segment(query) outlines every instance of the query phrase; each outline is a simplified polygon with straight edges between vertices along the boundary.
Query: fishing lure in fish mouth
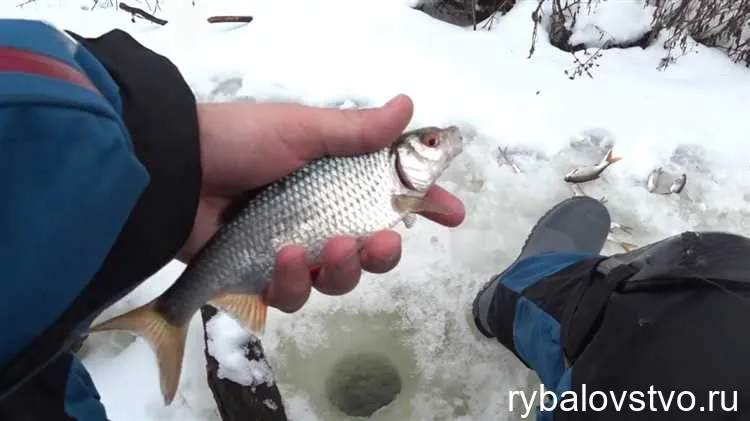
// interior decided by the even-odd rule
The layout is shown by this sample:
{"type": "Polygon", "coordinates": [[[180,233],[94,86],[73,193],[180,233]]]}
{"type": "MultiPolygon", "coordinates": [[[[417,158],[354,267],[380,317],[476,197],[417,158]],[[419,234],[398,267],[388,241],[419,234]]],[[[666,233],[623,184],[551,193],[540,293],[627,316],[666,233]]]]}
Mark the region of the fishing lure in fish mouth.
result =
{"type": "Polygon", "coordinates": [[[408,229],[415,224],[417,213],[426,212],[448,214],[451,210],[426,199],[426,194],[452,162],[463,151],[464,137],[456,125],[444,128],[424,127],[405,132],[391,146],[372,153],[353,156],[320,158],[268,186],[254,197],[241,198],[242,202],[232,204],[222,227],[208,242],[174,283],[158,297],[145,305],[92,327],[89,332],[125,330],[144,338],[155,352],[159,369],[161,390],[165,404],[171,404],[178,387],[189,321],[203,305],[210,304],[232,316],[242,325],[254,333],[261,334],[266,324],[267,307],[262,298],[263,292],[272,279],[276,255],[282,247],[292,244],[305,245],[312,267],[319,267],[323,247],[331,237],[341,235],[362,239],[380,230],[392,228],[402,222],[408,229]]]}

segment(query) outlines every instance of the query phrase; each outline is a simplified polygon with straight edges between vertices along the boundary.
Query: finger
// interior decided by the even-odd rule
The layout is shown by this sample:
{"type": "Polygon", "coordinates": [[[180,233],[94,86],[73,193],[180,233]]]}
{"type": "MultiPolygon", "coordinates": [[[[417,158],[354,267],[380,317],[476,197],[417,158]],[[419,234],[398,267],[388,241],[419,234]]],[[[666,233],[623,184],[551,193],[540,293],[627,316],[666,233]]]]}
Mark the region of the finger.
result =
{"type": "Polygon", "coordinates": [[[302,307],[309,297],[312,284],[306,259],[304,247],[295,245],[283,248],[279,253],[276,260],[274,270],[274,276],[272,281],[267,288],[265,295],[265,299],[268,305],[275,307],[282,311],[290,313],[298,310],[302,307]]]}
{"type": "Polygon", "coordinates": [[[361,265],[364,270],[371,273],[384,273],[389,271],[396,267],[401,258],[401,235],[394,231],[387,230],[378,232],[364,240],[364,246],[361,254],[361,265]]]}
{"type": "Polygon", "coordinates": [[[361,276],[361,268],[359,260],[359,255],[355,239],[350,237],[335,237],[328,241],[324,247],[322,254],[322,259],[323,264],[317,279],[314,283],[314,287],[324,294],[333,295],[340,295],[348,293],[355,288],[358,283],[361,276]]]}
{"type": "Polygon", "coordinates": [[[428,201],[440,204],[441,208],[446,208],[449,212],[445,213],[438,213],[425,211],[419,214],[439,224],[450,227],[455,227],[461,224],[465,218],[465,209],[461,200],[446,190],[438,186],[433,186],[428,192],[425,198],[428,201]]]}

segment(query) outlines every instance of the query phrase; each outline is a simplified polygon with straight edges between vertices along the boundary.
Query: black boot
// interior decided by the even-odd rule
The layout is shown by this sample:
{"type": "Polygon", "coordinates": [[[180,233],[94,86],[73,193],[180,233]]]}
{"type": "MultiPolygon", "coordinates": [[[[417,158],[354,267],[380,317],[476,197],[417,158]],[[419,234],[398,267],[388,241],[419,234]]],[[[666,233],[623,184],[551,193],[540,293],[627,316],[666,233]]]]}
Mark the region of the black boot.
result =
{"type": "Polygon", "coordinates": [[[493,277],[480,291],[475,298],[472,307],[474,322],[478,330],[485,336],[489,338],[494,337],[488,326],[487,315],[498,280],[516,266],[518,262],[528,257],[545,253],[576,253],[599,254],[605,243],[611,224],[610,216],[605,206],[598,200],[585,196],[575,196],[562,201],[547,212],[532,229],[516,260],[500,274],[493,277]]]}

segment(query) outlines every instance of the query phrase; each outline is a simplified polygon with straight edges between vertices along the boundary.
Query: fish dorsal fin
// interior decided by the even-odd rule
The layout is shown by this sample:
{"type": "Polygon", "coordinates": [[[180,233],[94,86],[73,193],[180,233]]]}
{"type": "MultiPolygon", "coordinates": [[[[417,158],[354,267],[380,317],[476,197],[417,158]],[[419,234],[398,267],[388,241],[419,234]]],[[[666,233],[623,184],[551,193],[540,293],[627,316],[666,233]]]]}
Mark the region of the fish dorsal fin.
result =
{"type": "Polygon", "coordinates": [[[208,302],[215,307],[229,314],[239,321],[243,326],[248,329],[254,334],[260,335],[264,332],[267,316],[267,306],[263,301],[262,297],[258,295],[240,294],[233,294],[229,293],[214,297],[208,302]]]}
{"type": "Polygon", "coordinates": [[[165,405],[169,405],[173,400],[179,384],[188,325],[180,326],[172,324],[157,312],[155,310],[155,301],[152,302],[91,328],[89,332],[98,332],[114,330],[121,330],[130,332],[146,340],[156,354],[160,378],[161,391],[165,405]]]}

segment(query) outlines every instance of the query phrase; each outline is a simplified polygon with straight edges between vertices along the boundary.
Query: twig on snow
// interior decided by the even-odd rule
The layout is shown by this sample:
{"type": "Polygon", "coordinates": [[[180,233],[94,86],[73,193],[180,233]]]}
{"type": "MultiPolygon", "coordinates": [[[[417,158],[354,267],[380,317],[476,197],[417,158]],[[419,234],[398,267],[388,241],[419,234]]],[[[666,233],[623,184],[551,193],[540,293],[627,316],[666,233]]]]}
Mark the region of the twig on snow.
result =
{"type": "Polygon", "coordinates": [[[210,23],[222,23],[239,22],[248,23],[252,22],[253,18],[252,16],[213,16],[206,19],[210,23]]]}
{"type": "Polygon", "coordinates": [[[499,152],[502,158],[511,166],[515,173],[520,174],[523,172],[520,168],[512,159],[507,152],[508,148],[507,146],[503,148],[502,147],[498,147],[499,152]]]}
{"type": "Polygon", "coordinates": [[[131,21],[135,23],[135,16],[138,16],[151,22],[160,25],[167,25],[168,21],[158,18],[147,12],[139,8],[133,7],[121,2],[119,4],[119,8],[126,12],[131,13],[132,17],[131,21]]]}

